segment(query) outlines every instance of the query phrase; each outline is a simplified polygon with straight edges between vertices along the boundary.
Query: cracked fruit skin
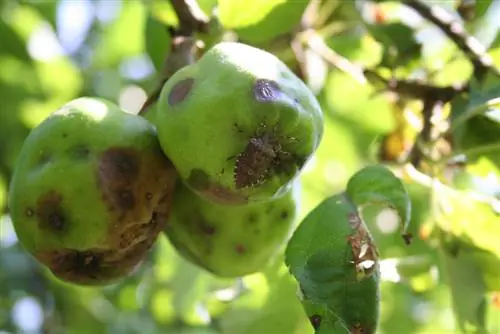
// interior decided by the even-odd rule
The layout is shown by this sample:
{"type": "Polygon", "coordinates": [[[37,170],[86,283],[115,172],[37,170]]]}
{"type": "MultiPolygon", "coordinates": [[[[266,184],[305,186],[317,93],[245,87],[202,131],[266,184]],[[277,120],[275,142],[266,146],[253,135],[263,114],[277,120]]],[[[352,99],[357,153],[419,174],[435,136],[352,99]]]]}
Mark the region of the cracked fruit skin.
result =
{"type": "Polygon", "coordinates": [[[174,164],[182,180],[194,191],[200,195],[222,204],[242,204],[265,201],[282,196],[290,188],[293,181],[318,147],[323,134],[323,117],[319,103],[308,87],[284,63],[271,53],[244,44],[232,42],[222,42],[209,49],[196,63],[180,69],[165,84],[160,95],[155,117],[159,139],[164,151],[174,164]]]}
{"type": "Polygon", "coordinates": [[[153,126],[141,117],[127,113],[111,102],[102,99],[83,97],[69,102],[33,129],[26,139],[20,152],[13,176],[9,193],[9,206],[15,230],[19,240],[27,251],[47,267],[60,280],[79,285],[102,285],[110,283],[130,274],[140,263],[168,220],[177,173],[162,151],[153,126]]]}
{"type": "Polygon", "coordinates": [[[263,203],[235,206],[222,205],[201,197],[179,182],[175,192],[172,213],[165,230],[165,234],[181,256],[193,263],[219,277],[237,277],[247,275],[262,270],[285,243],[292,233],[296,223],[299,185],[295,182],[292,188],[279,198],[263,203]]]}

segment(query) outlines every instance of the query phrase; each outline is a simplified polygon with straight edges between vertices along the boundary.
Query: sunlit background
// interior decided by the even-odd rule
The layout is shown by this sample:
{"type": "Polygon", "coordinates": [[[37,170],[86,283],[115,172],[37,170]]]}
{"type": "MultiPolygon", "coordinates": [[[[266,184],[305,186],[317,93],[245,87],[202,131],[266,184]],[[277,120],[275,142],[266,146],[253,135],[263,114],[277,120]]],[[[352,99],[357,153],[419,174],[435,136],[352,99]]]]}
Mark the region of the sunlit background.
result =
{"type": "MultiPolygon", "coordinates": [[[[169,42],[165,24],[176,24],[176,17],[167,1],[105,0],[78,0],[40,1],[3,0],[0,4],[0,205],[3,215],[0,221],[0,333],[284,333],[308,334],[313,332],[296,297],[297,287],[279,255],[264,271],[237,280],[219,279],[182,260],[162,235],[145,263],[131,276],[117,284],[100,289],[70,286],[56,280],[27,254],[17,241],[6,206],[8,184],[18,152],[29,130],[64,103],[79,96],[88,95],[110,99],[131,112],[137,112],[156,83],[169,42]]],[[[327,196],[343,189],[348,178],[365,164],[377,161],[380,139],[397,128],[394,106],[387,97],[369,85],[362,85],[346,73],[333,69],[313,52],[306,50],[307,82],[317,95],[325,114],[325,134],[321,146],[302,174],[301,217],[327,196]]],[[[430,215],[429,190],[420,185],[408,184],[413,202],[412,230],[417,237],[411,247],[403,247],[396,232],[399,221],[388,211],[378,211],[367,217],[383,258],[381,334],[418,333],[427,334],[456,333],[448,286],[439,269],[440,261],[434,249],[419,237],[419,226],[426,222],[430,215]],[[397,265],[400,258],[421,264],[404,271],[397,265]]],[[[416,79],[433,71],[433,81],[438,84],[450,84],[467,77],[472,69],[467,61],[439,31],[408,9],[387,5],[387,16],[403,20],[417,31],[416,38],[424,46],[419,70],[416,65],[404,73],[416,79]]],[[[338,13],[336,31],[326,42],[335,50],[352,61],[368,66],[376,64],[382,56],[382,48],[356,21],[356,7],[369,23],[374,20],[369,3],[331,0],[338,13]]],[[[290,30],[297,22],[306,5],[305,1],[281,0],[281,13],[261,13],[269,39],[263,42],[260,30],[229,10],[220,10],[222,25],[241,34],[245,41],[272,49],[274,15],[283,21],[282,33],[290,30]]],[[[491,44],[500,26],[500,2],[494,0],[480,21],[470,27],[482,42],[491,44]]],[[[500,194],[499,170],[487,158],[474,165],[479,172],[474,180],[492,194],[500,194]]],[[[414,121],[409,133],[415,133],[421,125],[418,113],[411,109],[404,109],[406,116],[414,121]]],[[[211,13],[217,0],[198,1],[207,14],[211,13]]],[[[489,314],[496,332],[500,333],[500,312],[489,314]]],[[[490,52],[500,65],[500,47],[490,52]]],[[[454,1],[441,1],[444,8],[453,8],[454,1]]],[[[289,61],[289,53],[276,51],[279,56],[289,61]]],[[[219,1],[221,6],[231,7],[227,1],[219,1]]]]}

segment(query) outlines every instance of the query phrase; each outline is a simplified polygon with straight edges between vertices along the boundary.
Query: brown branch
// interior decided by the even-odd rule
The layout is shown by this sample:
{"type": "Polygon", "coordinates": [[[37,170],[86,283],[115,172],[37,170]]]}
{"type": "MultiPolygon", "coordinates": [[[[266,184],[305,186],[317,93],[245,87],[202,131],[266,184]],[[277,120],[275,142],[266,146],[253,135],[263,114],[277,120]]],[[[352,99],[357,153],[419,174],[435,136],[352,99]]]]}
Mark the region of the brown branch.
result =
{"type": "Polygon", "coordinates": [[[166,57],[161,75],[160,81],[144,103],[139,111],[139,115],[144,114],[150,107],[156,103],[160,95],[164,85],[172,75],[180,69],[195,62],[196,40],[193,36],[196,31],[207,33],[209,29],[209,19],[203,12],[195,0],[170,0],[173,7],[179,20],[179,26],[175,29],[169,29],[172,38],[169,52],[166,57]]]}
{"type": "Polygon", "coordinates": [[[188,36],[197,31],[207,33],[209,26],[209,20],[208,18],[199,6],[196,0],[170,0],[170,1],[179,20],[179,30],[184,36],[188,36]]]}
{"type": "Polygon", "coordinates": [[[486,50],[477,39],[469,35],[462,25],[458,22],[448,13],[443,9],[437,6],[430,6],[417,0],[403,0],[402,3],[416,11],[421,16],[435,25],[463,51],[472,63],[474,67],[474,75],[480,81],[488,71],[500,77],[500,70],[494,66],[492,58],[487,54],[486,50]]]}
{"type": "Polygon", "coordinates": [[[415,80],[387,79],[383,77],[375,71],[370,69],[366,69],[359,65],[354,64],[348,59],[337,53],[328,46],[321,37],[311,31],[305,31],[302,39],[309,47],[314,52],[320,56],[328,63],[346,73],[357,81],[362,84],[369,82],[376,87],[380,85],[382,89],[392,91],[397,93],[402,97],[412,99],[427,99],[430,95],[436,100],[447,102],[457,95],[467,91],[469,87],[464,84],[460,84],[449,86],[434,86],[415,80]]]}
{"type": "Polygon", "coordinates": [[[434,86],[417,80],[387,79],[383,77],[375,71],[370,69],[365,69],[363,72],[368,81],[375,86],[380,85],[384,86],[388,90],[398,93],[402,97],[413,99],[419,99],[424,100],[431,96],[436,100],[447,102],[451,100],[456,96],[460,94],[468,91],[468,85],[462,83],[449,86],[434,86]]]}
{"type": "Polygon", "coordinates": [[[436,97],[438,96],[430,95],[425,99],[423,101],[423,107],[422,112],[423,126],[418,138],[414,145],[413,149],[410,153],[410,162],[418,169],[421,163],[424,158],[428,157],[429,153],[427,152],[423,152],[422,148],[419,144],[421,139],[425,146],[434,140],[432,133],[432,118],[434,114],[442,109],[443,105],[443,101],[440,100],[436,97]]]}

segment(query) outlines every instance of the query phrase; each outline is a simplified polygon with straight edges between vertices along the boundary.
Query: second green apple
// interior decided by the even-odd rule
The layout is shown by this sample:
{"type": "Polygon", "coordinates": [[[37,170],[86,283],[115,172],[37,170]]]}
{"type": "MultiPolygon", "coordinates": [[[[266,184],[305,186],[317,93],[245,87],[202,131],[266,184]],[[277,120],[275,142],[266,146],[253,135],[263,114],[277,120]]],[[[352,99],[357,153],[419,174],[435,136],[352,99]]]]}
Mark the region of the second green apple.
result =
{"type": "Polygon", "coordinates": [[[210,49],[194,64],[183,68],[174,74],[164,85],[155,113],[155,121],[160,142],[164,151],[174,164],[185,184],[198,194],[213,201],[228,205],[261,202],[280,197],[288,191],[293,181],[318,147],[323,133],[323,118],[320,106],[314,95],[301,79],[296,76],[281,60],[266,51],[236,42],[222,42],[210,49]]]}

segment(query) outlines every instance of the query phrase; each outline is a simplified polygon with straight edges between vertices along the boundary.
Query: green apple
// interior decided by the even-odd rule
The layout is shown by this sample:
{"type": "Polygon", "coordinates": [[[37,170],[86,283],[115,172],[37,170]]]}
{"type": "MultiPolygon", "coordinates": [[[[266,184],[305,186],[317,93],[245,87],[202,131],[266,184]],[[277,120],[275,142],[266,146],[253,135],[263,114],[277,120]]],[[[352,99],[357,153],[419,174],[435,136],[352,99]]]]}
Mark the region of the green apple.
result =
{"type": "Polygon", "coordinates": [[[18,156],[9,191],[9,209],[18,238],[26,250],[47,267],[60,280],[83,285],[96,285],[110,283],[128,274],[137,266],[162,230],[169,216],[173,190],[177,176],[175,169],[161,149],[154,127],[144,118],[126,112],[110,101],[96,98],[82,97],[69,102],[53,113],[31,131],[26,139],[18,156]]]}
{"type": "Polygon", "coordinates": [[[287,192],[305,164],[317,149],[323,134],[323,120],[322,111],[316,98],[309,88],[280,60],[269,52],[240,43],[232,42],[220,42],[210,49],[195,63],[178,70],[164,85],[156,108],[155,121],[161,145],[165,153],[172,161],[185,184],[200,195],[222,204],[244,204],[254,202],[262,202],[279,197],[287,192]]]}
{"type": "Polygon", "coordinates": [[[262,270],[287,241],[294,229],[298,211],[298,197],[299,185],[297,181],[282,197],[266,202],[243,205],[227,205],[216,203],[198,195],[183,184],[179,182],[174,195],[171,217],[165,229],[165,233],[172,244],[184,258],[219,277],[235,277],[242,276],[262,270]]]}

